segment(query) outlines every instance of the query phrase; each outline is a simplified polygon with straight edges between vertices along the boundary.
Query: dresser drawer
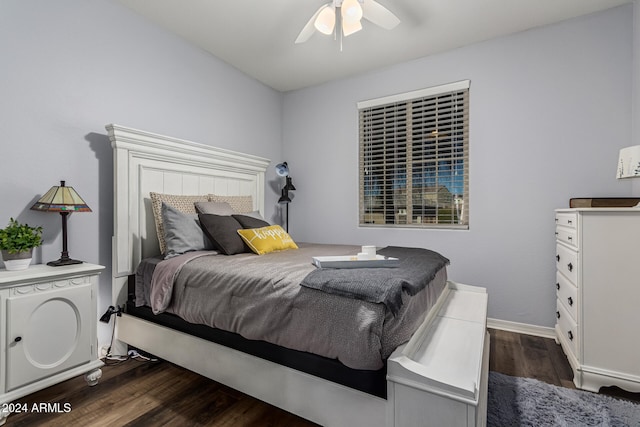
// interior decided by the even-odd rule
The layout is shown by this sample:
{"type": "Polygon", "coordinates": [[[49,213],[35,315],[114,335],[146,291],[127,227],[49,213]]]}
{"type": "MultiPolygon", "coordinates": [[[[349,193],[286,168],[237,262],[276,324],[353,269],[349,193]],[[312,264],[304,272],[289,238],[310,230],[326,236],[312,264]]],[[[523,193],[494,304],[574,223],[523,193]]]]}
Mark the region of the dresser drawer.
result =
{"type": "Polygon", "coordinates": [[[576,324],[578,319],[577,310],[577,289],[562,273],[556,272],[556,280],[557,298],[565,307],[573,319],[576,324]]]}
{"type": "Polygon", "coordinates": [[[578,237],[577,230],[574,228],[565,227],[561,226],[557,226],[555,234],[557,239],[565,243],[573,246],[577,248],[578,246],[578,237]]]}
{"type": "Polygon", "coordinates": [[[578,358],[578,341],[579,337],[578,332],[578,325],[568,313],[563,304],[557,299],[557,308],[556,315],[558,328],[565,342],[569,344],[570,351],[572,352],[574,357],[578,358]]]}
{"type": "Polygon", "coordinates": [[[572,228],[576,229],[577,225],[577,213],[555,213],[555,219],[556,225],[561,226],[572,228]]]}
{"type": "Polygon", "coordinates": [[[556,244],[556,262],[557,270],[563,274],[575,285],[577,285],[578,271],[578,253],[575,251],[561,244],[556,244]]]}

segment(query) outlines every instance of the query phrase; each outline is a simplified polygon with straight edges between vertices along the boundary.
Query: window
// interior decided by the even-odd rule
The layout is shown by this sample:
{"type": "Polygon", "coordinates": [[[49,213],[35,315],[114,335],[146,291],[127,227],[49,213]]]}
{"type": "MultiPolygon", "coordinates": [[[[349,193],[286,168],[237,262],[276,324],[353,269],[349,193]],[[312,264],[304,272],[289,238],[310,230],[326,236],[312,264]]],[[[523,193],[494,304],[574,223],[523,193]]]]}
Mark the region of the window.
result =
{"type": "Polygon", "coordinates": [[[359,222],[361,226],[441,228],[468,228],[469,208],[468,198],[469,176],[469,113],[469,80],[358,103],[359,115],[359,222]]]}

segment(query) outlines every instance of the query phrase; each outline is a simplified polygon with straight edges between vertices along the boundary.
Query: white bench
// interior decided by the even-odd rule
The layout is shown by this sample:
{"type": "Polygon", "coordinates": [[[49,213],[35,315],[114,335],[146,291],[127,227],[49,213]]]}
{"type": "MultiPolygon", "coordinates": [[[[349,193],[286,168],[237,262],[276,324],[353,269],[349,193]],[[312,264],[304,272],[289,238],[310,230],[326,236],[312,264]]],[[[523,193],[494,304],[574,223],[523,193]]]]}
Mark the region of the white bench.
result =
{"type": "Polygon", "coordinates": [[[398,348],[389,358],[387,372],[388,395],[387,426],[436,426],[441,427],[482,426],[486,425],[486,412],[489,352],[489,335],[486,329],[488,295],[486,289],[449,282],[450,292],[440,308],[429,321],[425,322],[410,342],[398,348]]]}

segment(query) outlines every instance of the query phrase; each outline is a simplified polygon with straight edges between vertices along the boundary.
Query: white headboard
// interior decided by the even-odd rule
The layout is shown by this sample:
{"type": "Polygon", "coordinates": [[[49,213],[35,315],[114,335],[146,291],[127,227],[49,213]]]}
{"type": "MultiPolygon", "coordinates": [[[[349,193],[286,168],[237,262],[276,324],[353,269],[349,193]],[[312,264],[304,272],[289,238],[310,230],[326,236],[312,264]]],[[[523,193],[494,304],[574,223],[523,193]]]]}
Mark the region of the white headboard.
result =
{"type": "Polygon", "coordinates": [[[264,213],[265,171],[271,160],[263,158],[142,131],[109,123],[106,127],[114,152],[114,207],[113,264],[113,303],[120,304],[126,300],[126,281],[128,276],[134,273],[141,259],[158,254],[159,250],[149,192],[185,195],[215,194],[220,195],[249,195],[253,197],[254,209],[264,213]]]}

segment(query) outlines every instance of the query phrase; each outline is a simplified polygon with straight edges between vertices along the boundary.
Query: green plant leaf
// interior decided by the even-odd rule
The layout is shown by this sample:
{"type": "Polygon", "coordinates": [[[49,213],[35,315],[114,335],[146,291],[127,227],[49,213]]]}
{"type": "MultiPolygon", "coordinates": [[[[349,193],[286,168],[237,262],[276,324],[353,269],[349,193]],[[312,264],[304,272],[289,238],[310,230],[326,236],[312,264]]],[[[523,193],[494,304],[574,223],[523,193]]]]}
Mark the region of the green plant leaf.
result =
{"type": "Polygon", "coordinates": [[[11,254],[27,251],[31,249],[42,245],[42,232],[43,230],[41,226],[32,227],[27,224],[21,224],[13,218],[11,218],[9,224],[6,228],[0,230],[0,250],[4,250],[11,254]]]}

